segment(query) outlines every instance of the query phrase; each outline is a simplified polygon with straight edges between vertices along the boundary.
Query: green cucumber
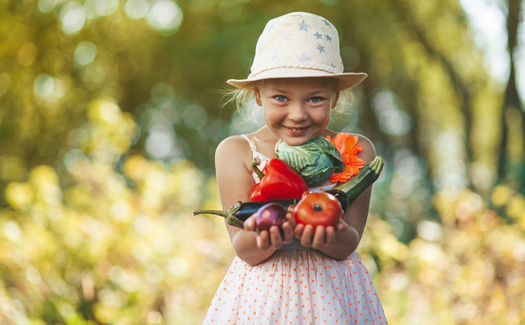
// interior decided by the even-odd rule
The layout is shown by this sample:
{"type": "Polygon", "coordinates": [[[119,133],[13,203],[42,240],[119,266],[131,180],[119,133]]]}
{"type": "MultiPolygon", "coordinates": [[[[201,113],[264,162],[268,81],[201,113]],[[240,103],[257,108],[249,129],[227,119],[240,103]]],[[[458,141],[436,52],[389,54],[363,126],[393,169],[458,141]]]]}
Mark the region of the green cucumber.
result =
{"type": "Polygon", "coordinates": [[[348,181],[334,188],[345,192],[348,198],[349,204],[355,200],[363,191],[375,182],[378,178],[382,170],[384,164],[383,160],[381,156],[377,156],[371,163],[363,167],[360,172],[348,181]]]}

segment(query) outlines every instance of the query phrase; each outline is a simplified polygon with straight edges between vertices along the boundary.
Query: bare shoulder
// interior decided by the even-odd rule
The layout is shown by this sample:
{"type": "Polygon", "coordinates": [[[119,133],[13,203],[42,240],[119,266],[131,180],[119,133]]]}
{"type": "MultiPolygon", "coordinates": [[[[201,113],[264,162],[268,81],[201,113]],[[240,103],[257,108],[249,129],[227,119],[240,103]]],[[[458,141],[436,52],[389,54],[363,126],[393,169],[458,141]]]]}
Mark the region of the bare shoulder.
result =
{"type": "Polygon", "coordinates": [[[216,149],[215,158],[216,175],[218,183],[223,208],[227,208],[239,201],[247,201],[249,193],[254,183],[253,177],[251,175],[251,151],[249,143],[242,136],[231,136],[220,143],[216,149]]]}
{"type": "Polygon", "coordinates": [[[227,157],[232,155],[238,157],[244,153],[249,152],[250,149],[249,144],[246,139],[241,136],[235,135],[237,136],[231,136],[221,141],[218,146],[216,150],[216,158],[219,157],[225,156],[227,157]]]}
{"type": "Polygon", "coordinates": [[[363,150],[358,154],[359,158],[363,159],[366,163],[370,163],[376,156],[376,151],[374,146],[372,142],[366,137],[360,134],[351,134],[358,137],[358,139],[357,144],[363,147],[363,150]]]}
{"type": "Polygon", "coordinates": [[[233,168],[245,168],[246,170],[250,170],[251,159],[251,149],[249,144],[247,140],[242,137],[237,135],[229,137],[223,140],[218,146],[215,153],[215,161],[216,169],[219,169],[221,167],[229,166],[233,168]]]}

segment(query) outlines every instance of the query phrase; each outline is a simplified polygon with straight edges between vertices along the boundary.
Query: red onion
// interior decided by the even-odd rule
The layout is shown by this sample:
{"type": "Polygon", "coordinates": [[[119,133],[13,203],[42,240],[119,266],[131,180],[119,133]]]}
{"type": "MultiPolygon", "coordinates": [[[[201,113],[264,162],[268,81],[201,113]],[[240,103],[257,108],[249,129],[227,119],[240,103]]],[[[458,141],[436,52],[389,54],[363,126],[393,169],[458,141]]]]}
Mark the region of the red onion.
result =
{"type": "Polygon", "coordinates": [[[286,221],[286,217],[287,209],[282,205],[278,203],[272,202],[261,207],[258,211],[256,215],[256,227],[258,231],[266,230],[269,231],[270,227],[274,225],[279,227],[286,221]]]}

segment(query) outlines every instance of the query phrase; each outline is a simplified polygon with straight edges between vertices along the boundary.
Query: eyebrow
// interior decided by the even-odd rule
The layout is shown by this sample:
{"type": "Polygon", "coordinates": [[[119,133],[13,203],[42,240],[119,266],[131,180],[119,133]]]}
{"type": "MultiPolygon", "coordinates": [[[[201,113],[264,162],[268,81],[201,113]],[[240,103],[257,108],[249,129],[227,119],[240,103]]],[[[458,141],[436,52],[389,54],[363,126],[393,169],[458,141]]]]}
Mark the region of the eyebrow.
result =
{"type": "MultiPolygon", "coordinates": [[[[307,96],[312,96],[320,94],[324,94],[324,90],[313,90],[313,91],[307,94],[307,96]]],[[[288,91],[286,91],[282,89],[278,88],[271,88],[270,90],[273,92],[277,92],[285,94],[291,93],[288,91]]]]}
{"type": "Polygon", "coordinates": [[[287,93],[288,93],[288,92],[279,88],[270,88],[270,91],[274,92],[287,93]]]}

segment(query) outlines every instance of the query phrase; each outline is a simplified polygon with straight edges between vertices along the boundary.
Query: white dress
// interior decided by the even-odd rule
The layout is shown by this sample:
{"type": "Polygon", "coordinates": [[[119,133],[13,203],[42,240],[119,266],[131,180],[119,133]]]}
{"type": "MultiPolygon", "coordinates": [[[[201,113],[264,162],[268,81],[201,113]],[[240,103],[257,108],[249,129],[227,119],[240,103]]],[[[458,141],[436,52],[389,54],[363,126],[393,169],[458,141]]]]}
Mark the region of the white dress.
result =
{"type": "MultiPolygon", "coordinates": [[[[353,252],[347,259],[341,261],[335,260],[314,249],[302,247],[297,240],[275,252],[267,261],[252,267],[236,256],[215,295],[203,324],[360,324],[387,324],[384,312],[369,272],[357,252],[353,252]]],[[[256,151],[254,144],[246,137],[250,144],[254,153],[264,164],[269,160],[256,151]]]]}

